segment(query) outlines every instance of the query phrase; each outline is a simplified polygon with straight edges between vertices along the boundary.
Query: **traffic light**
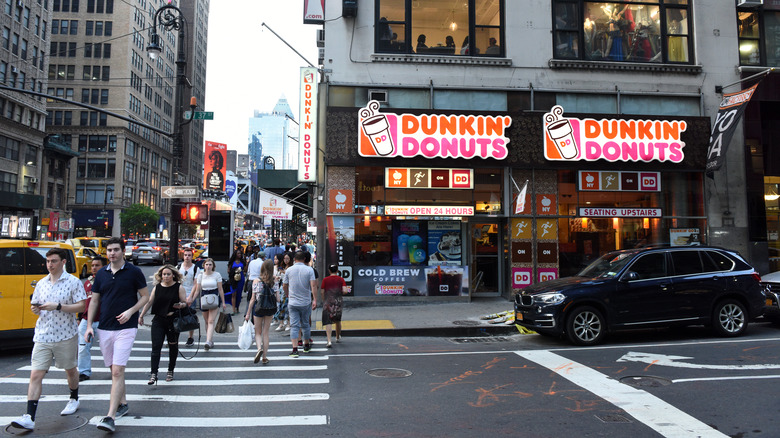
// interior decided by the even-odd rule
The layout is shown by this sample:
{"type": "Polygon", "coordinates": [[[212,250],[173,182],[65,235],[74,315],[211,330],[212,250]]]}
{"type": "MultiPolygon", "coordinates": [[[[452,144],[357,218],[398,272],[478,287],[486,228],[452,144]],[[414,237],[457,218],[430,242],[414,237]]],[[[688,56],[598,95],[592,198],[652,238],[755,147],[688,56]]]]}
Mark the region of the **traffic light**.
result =
{"type": "Polygon", "coordinates": [[[200,224],[200,223],[208,220],[208,206],[200,203],[184,203],[178,205],[176,209],[177,213],[175,218],[177,222],[188,224],[200,224]]]}

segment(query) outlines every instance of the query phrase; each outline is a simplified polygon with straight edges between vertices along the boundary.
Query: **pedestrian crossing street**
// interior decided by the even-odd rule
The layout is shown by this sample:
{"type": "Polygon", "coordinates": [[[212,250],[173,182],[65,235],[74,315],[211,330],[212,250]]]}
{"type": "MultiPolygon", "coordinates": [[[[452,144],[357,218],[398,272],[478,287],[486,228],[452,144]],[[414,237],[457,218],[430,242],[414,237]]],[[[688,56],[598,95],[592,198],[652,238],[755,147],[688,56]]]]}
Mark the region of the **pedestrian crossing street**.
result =
{"type": "MultiPolygon", "coordinates": [[[[328,357],[326,348],[313,348],[310,354],[301,353],[299,358],[288,357],[291,348],[289,337],[271,337],[284,340],[270,342],[271,348],[267,353],[269,365],[254,364],[255,346],[246,351],[240,350],[236,342],[237,334],[216,335],[214,348],[208,351],[200,349],[196,357],[189,360],[178,358],[173,382],[165,382],[168,360],[167,346],[163,346],[158,385],[148,385],[151,346],[148,329],[138,333],[125,373],[129,414],[116,420],[117,430],[127,427],[223,428],[327,425],[326,403],[329,399],[328,357]]],[[[92,379],[80,383],[79,398],[81,405],[77,414],[96,425],[107,412],[111,382],[110,370],[104,366],[98,344],[92,347],[92,379]]],[[[25,412],[30,365],[18,368],[16,375],[0,378],[0,424],[6,425],[25,412]]],[[[43,382],[43,394],[40,400],[38,417],[56,415],[68,399],[65,371],[52,366],[43,382]]],[[[195,348],[180,348],[187,358],[194,353],[195,348]]]]}

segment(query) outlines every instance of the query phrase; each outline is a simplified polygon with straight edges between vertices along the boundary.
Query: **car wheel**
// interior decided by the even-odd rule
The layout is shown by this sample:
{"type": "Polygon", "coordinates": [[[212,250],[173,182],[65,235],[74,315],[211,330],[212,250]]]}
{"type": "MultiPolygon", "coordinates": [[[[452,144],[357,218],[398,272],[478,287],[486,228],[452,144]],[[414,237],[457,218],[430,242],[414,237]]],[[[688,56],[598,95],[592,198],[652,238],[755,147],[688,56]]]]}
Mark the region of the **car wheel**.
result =
{"type": "Polygon", "coordinates": [[[746,310],[743,304],[735,300],[725,300],[718,303],[715,307],[712,318],[713,322],[713,327],[716,333],[721,336],[731,337],[741,335],[747,329],[748,323],[748,318],[746,310]]]}
{"type": "Polygon", "coordinates": [[[81,277],[79,278],[87,278],[88,276],[87,268],[85,264],[82,268],[81,277]]]}
{"type": "Polygon", "coordinates": [[[577,345],[594,345],[600,343],[603,339],[606,333],[606,325],[603,315],[596,309],[589,306],[583,306],[573,310],[569,316],[566,325],[567,335],[570,341],[577,345]]]}

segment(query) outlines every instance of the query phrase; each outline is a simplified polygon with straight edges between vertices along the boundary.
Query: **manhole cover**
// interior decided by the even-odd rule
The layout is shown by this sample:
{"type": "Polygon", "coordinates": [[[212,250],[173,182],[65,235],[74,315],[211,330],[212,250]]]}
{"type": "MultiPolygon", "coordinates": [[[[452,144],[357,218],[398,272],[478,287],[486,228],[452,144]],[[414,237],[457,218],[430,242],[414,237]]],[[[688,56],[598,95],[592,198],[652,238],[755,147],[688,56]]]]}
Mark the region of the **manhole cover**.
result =
{"type": "Polygon", "coordinates": [[[452,322],[452,324],[456,325],[465,326],[477,326],[482,324],[478,321],[466,320],[457,320],[452,322]]]}
{"type": "Polygon", "coordinates": [[[470,343],[489,343],[510,342],[511,339],[504,337],[496,337],[488,336],[486,337],[478,337],[456,338],[452,338],[451,341],[455,343],[465,344],[470,343]]]}
{"type": "Polygon", "coordinates": [[[633,386],[640,387],[658,387],[670,385],[672,382],[669,380],[664,378],[652,376],[627,376],[620,379],[620,382],[626,384],[633,386]]]}
{"type": "Polygon", "coordinates": [[[372,369],[365,372],[370,375],[375,377],[392,378],[400,378],[412,376],[412,372],[407,370],[392,368],[379,368],[377,369],[372,369]]]}
{"type": "Polygon", "coordinates": [[[622,415],[616,414],[597,414],[594,416],[604,423],[631,423],[632,421],[628,418],[622,415]]]}
{"type": "MultiPolygon", "coordinates": [[[[40,417],[36,418],[34,436],[46,436],[62,434],[73,431],[85,425],[90,419],[76,415],[70,416],[58,416],[55,418],[50,418],[40,417]]],[[[25,436],[31,433],[25,429],[21,429],[13,427],[9,424],[4,430],[8,435],[25,436]]]]}

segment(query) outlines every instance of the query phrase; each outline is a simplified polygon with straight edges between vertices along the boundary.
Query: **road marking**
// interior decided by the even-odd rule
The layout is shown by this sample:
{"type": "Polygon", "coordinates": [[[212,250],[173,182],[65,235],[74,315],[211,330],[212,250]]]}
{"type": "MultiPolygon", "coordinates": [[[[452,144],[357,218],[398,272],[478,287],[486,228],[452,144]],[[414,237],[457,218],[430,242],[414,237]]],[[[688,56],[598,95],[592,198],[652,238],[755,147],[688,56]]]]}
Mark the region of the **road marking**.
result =
{"type": "MultiPolygon", "coordinates": [[[[308,379],[302,378],[300,379],[238,379],[216,380],[199,380],[195,379],[185,380],[175,380],[171,382],[160,382],[159,386],[221,386],[228,387],[234,385],[260,385],[317,384],[329,384],[329,378],[316,378],[308,379]]],[[[6,383],[13,384],[29,384],[29,378],[11,377],[0,378],[0,384],[6,383]]],[[[80,386],[111,386],[111,380],[87,380],[79,383],[80,386]]],[[[67,385],[67,379],[44,379],[42,384],[49,385],[67,385]]],[[[125,384],[132,386],[147,386],[148,379],[142,380],[126,380],[125,384]]]]}
{"type": "MultiPolygon", "coordinates": [[[[209,357],[198,356],[185,360],[188,362],[180,362],[184,359],[179,358],[177,362],[180,365],[184,363],[191,362],[240,362],[251,361],[254,356],[231,356],[209,357]]],[[[290,357],[285,355],[286,356],[269,356],[269,360],[274,361],[278,361],[282,360],[287,361],[319,361],[328,360],[329,356],[312,356],[302,355],[297,358],[290,357]]],[[[143,361],[148,363],[150,359],[148,356],[131,356],[128,361],[143,361]]],[[[92,354],[91,359],[94,361],[102,362],[104,357],[92,354]]],[[[186,354],[191,354],[186,350],[179,350],[186,354]]]]}
{"type": "MultiPolygon", "coordinates": [[[[133,426],[148,427],[169,427],[226,428],[268,426],[304,426],[327,425],[329,421],[327,415],[314,415],[312,416],[290,416],[268,417],[142,417],[138,416],[134,417],[128,416],[116,419],[115,424],[119,427],[133,426]]],[[[0,424],[8,424],[19,417],[0,417],[0,424]]],[[[90,419],[89,423],[96,426],[104,416],[95,416],[90,419]]]]}
{"type": "MultiPolygon", "coordinates": [[[[212,354],[215,352],[222,354],[227,353],[235,353],[252,354],[256,351],[246,350],[232,349],[214,347],[207,351],[201,348],[204,354],[212,354]]],[[[289,343],[287,348],[275,349],[270,349],[266,352],[287,353],[293,350],[289,343]]],[[[137,347],[133,346],[132,352],[151,352],[152,348],[150,347],[137,347]]],[[[310,352],[322,352],[333,351],[326,348],[312,348],[310,352]]],[[[189,350],[179,348],[181,352],[187,354],[189,350]]],[[[307,354],[302,352],[302,347],[298,347],[301,354],[307,354]]],[[[95,350],[94,346],[92,350],[95,350]]],[[[167,347],[165,347],[166,351],[167,347]]],[[[99,351],[98,347],[97,351],[99,351]]]]}
{"type": "MultiPolygon", "coordinates": [[[[291,343],[289,339],[286,341],[279,341],[269,342],[269,345],[280,345],[292,348],[291,347],[291,343]]],[[[134,346],[140,344],[151,345],[151,340],[138,340],[137,338],[134,342],[134,346]]],[[[240,350],[234,343],[235,352],[247,351],[248,350],[240,350]]],[[[180,343],[180,345],[184,343],[180,343]]],[[[93,349],[95,348],[93,345],[93,349]]],[[[201,346],[201,350],[203,349],[201,346]]]]}
{"type": "Polygon", "coordinates": [[[697,364],[678,361],[693,359],[692,357],[658,354],[635,352],[628,352],[616,361],[619,362],[637,362],[650,364],[656,366],[664,366],[680,368],[716,370],[751,370],[780,369],[780,364],[754,364],[732,365],[719,365],[697,364]]]}
{"type": "Polygon", "coordinates": [[[766,379],[775,379],[780,378],[780,375],[760,375],[756,376],[742,376],[720,377],[700,378],[696,378],[676,379],[670,380],[674,383],[683,383],[703,381],[714,381],[737,380],[766,379]]]}
{"type": "Polygon", "coordinates": [[[728,438],[724,434],[658,398],[646,392],[618,382],[599,372],[549,351],[541,350],[539,351],[516,351],[519,356],[543,366],[565,378],[575,384],[622,409],[627,413],[665,437],[670,438],[687,438],[693,436],[703,438],[728,438]]]}
{"type": "MultiPolygon", "coordinates": [[[[159,402],[206,403],[219,402],[234,402],[239,399],[242,403],[263,402],[283,402],[306,401],[324,401],[329,400],[329,395],[325,393],[312,393],[308,394],[290,394],[268,395],[220,395],[198,396],[176,395],[147,395],[127,394],[128,401],[159,402]]],[[[79,394],[79,400],[84,401],[108,401],[111,394],[79,394]]],[[[67,402],[71,396],[68,395],[42,395],[39,402],[67,402]]],[[[0,396],[0,402],[5,403],[27,403],[27,395],[15,395],[13,396],[0,396]]]]}
{"type": "MultiPolygon", "coordinates": [[[[180,367],[175,370],[176,375],[194,373],[229,372],[262,371],[314,371],[327,370],[327,365],[299,366],[264,366],[254,365],[256,366],[236,367],[202,367],[194,368],[180,367]]],[[[150,373],[150,367],[143,368],[125,368],[125,373],[150,373]]],[[[99,372],[110,373],[110,369],[103,367],[93,367],[92,372],[99,372]]],[[[65,370],[52,367],[49,372],[65,373],[65,370]]],[[[22,371],[28,371],[32,369],[30,365],[16,369],[22,371]]]]}

